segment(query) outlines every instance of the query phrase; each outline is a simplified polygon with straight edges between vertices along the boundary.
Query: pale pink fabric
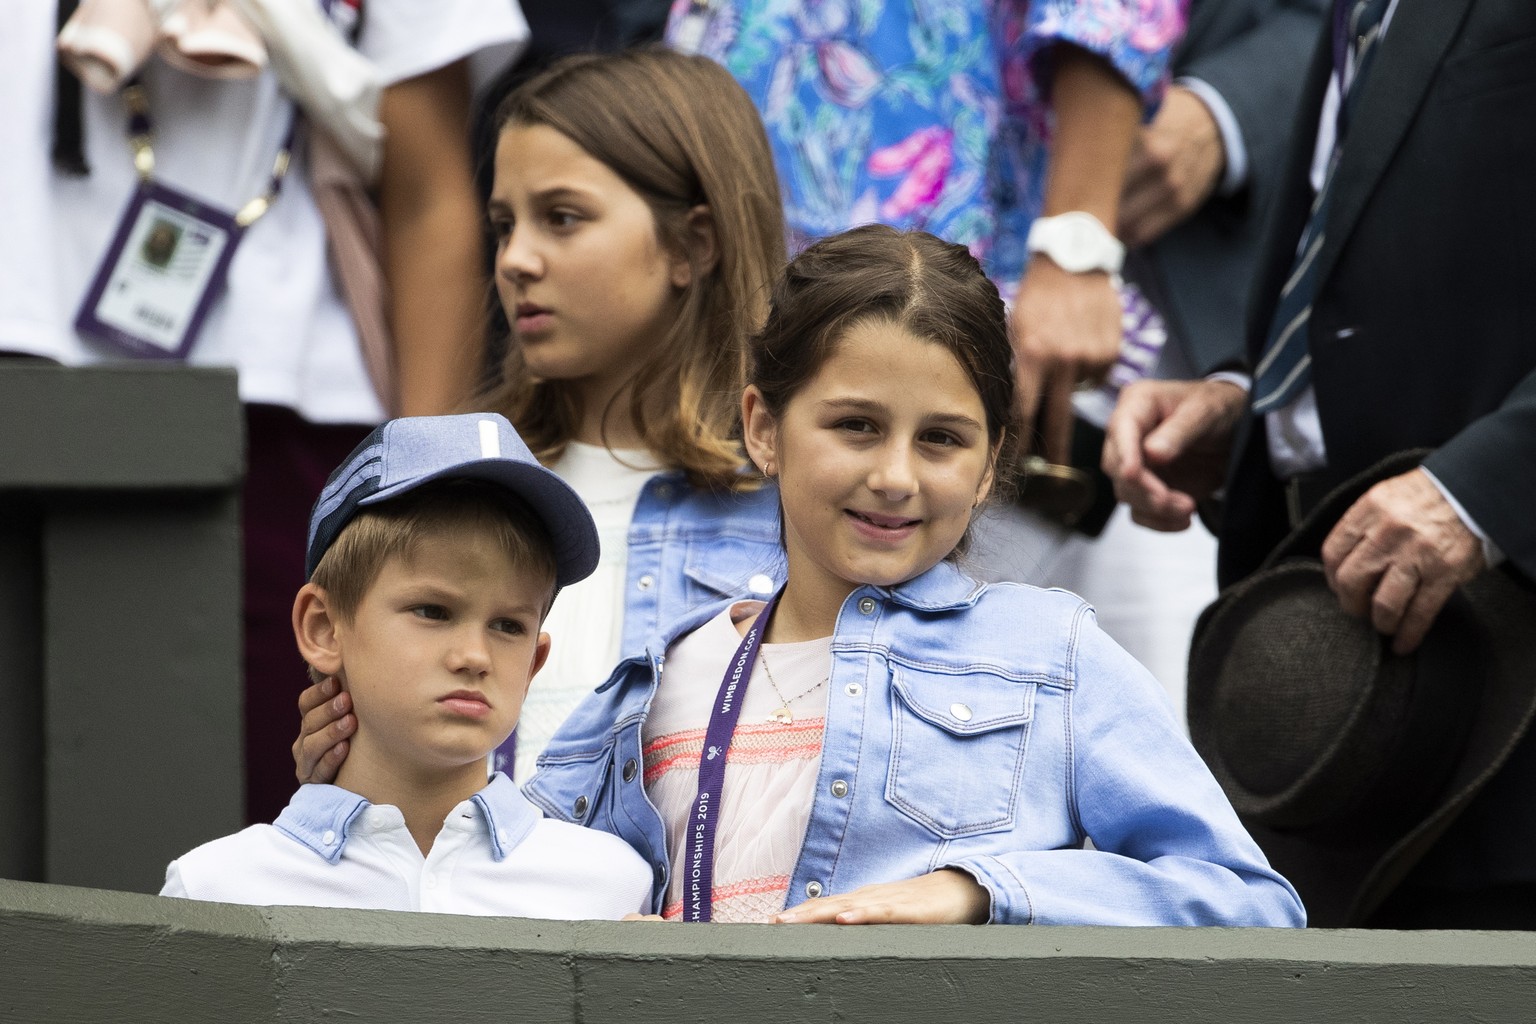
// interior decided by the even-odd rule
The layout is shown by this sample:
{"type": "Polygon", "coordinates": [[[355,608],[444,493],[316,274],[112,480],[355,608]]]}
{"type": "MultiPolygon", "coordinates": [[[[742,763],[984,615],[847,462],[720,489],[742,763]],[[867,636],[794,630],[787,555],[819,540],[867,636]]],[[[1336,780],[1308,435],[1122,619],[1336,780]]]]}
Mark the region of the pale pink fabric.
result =
{"type": "Polygon", "coordinates": [[[195,0],[83,0],[59,34],[57,44],[64,63],[91,88],[103,94],[114,93],[135,74],[153,51],[179,69],[212,78],[251,78],[260,72],[267,62],[266,46],[254,27],[229,3],[195,0]]]}
{"type": "MultiPolygon", "coordinates": [[[[784,907],[790,879],[805,836],[819,769],[825,718],[831,637],[794,644],[765,644],[752,674],[728,756],[716,842],[712,917],[717,922],[762,922],[784,907]],[[795,718],[785,726],[769,717],[783,702],[764,672],[766,660],[795,718]]],[[[697,791],[698,770],[711,709],[725,669],[742,638],[735,624],[758,613],[759,602],[740,602],[672,646],[643,732],[646,789],[666,826],[672,864],[686,864],[685,828],[697,791]]],[[[662,916],[676,920],[682,913],[682,870],[674,870],[662,916]]]]}

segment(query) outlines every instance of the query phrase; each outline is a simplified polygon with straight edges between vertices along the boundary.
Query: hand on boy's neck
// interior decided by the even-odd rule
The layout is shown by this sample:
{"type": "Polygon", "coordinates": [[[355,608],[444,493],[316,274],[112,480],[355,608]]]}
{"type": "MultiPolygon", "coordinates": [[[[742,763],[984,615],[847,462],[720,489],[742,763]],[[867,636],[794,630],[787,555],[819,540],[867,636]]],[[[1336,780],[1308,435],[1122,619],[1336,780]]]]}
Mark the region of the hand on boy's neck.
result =
{"type": "Polygon", "coordinates": [[[487,764],[483,758],[457,768],[413,766],[389,757],[367,742],[366,730],[360,729],[351,753],[338,772],[335,784],[366,799],[372,804],[395,806],[400,810],[410,833],[424,856],[429,852],[447,817],[457,805],[484,788],[488,780],[487,764]]]}

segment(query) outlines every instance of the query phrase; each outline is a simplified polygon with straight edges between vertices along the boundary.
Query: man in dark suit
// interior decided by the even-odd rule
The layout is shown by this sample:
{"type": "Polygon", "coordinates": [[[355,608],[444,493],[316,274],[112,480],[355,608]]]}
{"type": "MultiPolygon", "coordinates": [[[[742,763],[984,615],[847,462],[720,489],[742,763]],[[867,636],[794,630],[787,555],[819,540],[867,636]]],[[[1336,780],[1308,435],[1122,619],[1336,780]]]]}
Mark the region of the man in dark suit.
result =
{"type": "Polygon", "coordinates": [[[1237,323],[1244,317],[1266,209],[1277,190],[1284,153],[1301,90],[1302,74],[1320,27],[1326,0],[1193,0],[1187,33],[1173,59],[1174,83],[1132,156],[1120,213],[1119,234],[1130,250],[1126,273],[1151,299],[1165,319],[1172,340],[1159,372],[1164,376],[1202,374],[1229,360],[1237,323]]]}
{"type": "MultiPolygon", "coordinates": [[[[1328,535],[1320,555],[1343,609],[1370,620],[1400,654],[1415,649],[1451,593],[1492,561],[1528,581],[1536,574],[1536,250],[1531,241],[1536,225],[1536,5],[1524,0],[1383,0],[1378,7],[1344,0],[1318,44],[1267,233],[1243,348],[1232,346],[1231,366],[1258,370],[1255,398],[1228,380],[1146,382],[1126,391],[1110,425],[1104,465],[1140,523],[1179,530],[1224,481],[1218,575],[1225,585],[1247,576],[1324,491],[1397,450],[1433,447],[1423,467],[1381,482],[1350,508],[1328,535]]],[[[1536,916],[1536,837],[1527,825],[1529,798],[1510,786],[1490,785],[1484,809],[1514,794],[1521,797],[1480,818],[1475,808],[1441,846],[1461,844],[1467,856],[1425,860],[1439,874],[1419,881],[1473,895],[1471,906],[1518,903],[1523,914],[1536,916]]],[[[1528,771],[1518,751],[1501,775],[1528,771]]],[[[1440,921],[1487,920],[1476,910],[1440,921]]]]}

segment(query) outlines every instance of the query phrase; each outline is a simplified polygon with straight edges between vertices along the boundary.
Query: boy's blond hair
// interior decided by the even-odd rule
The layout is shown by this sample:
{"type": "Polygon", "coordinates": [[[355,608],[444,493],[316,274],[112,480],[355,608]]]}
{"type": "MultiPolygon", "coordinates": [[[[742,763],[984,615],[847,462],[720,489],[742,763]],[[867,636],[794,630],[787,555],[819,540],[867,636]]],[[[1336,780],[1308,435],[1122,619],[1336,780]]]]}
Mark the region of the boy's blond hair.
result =
{"type": "MultiPolygon", "coordinates": [[[[557,566],[552,541],[543,523],[525,503],[500,487],[478,481],[457,479],[425,486],[387,502],[364,508],[348,523],[320,559],[309,581],[325,591],[328,610],[342,622],[351,623],[366,593],[391,557],[410,558],[423,540],[474,530],[488,531],[519,574],[536,575],[549,587],[540,620],[547,614],[554,597],[557,566]]],[[[318,682],[325,677],[310,667],[310,680],[318,682]]]]}

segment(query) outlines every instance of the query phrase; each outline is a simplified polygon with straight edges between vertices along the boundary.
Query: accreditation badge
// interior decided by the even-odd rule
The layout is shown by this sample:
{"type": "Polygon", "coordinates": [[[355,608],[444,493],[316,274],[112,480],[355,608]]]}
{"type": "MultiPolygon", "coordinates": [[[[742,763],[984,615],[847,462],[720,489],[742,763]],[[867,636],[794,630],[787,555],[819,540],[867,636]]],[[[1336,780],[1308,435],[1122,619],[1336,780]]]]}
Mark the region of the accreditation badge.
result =
{"type": "Polygon", "coordinates": [[[231,215],[156,181],[143,181],[128,205],[76,317],[75,327],[82,335],[133,357],[184,359],[194,343],[211,306],[225,285],[229,264],[244,229],[231,215]]]}

